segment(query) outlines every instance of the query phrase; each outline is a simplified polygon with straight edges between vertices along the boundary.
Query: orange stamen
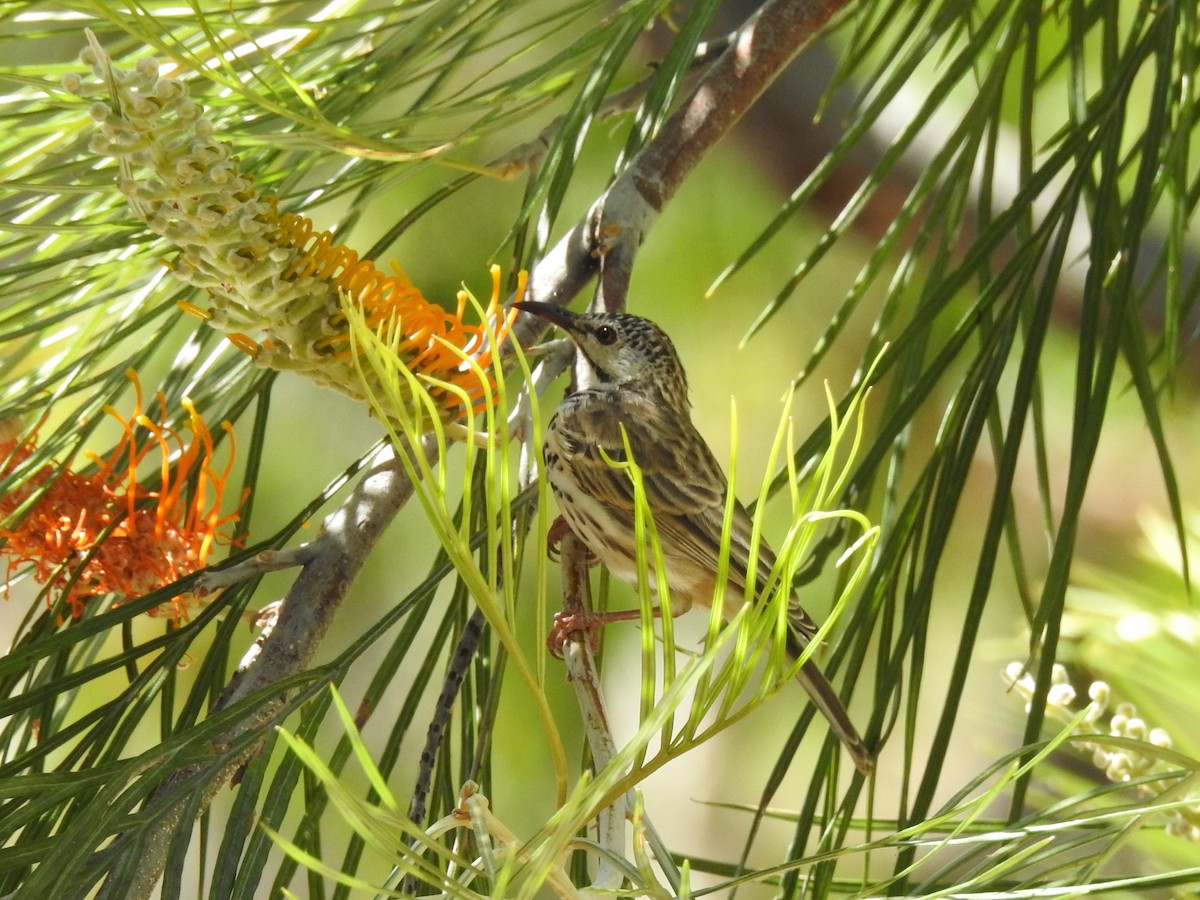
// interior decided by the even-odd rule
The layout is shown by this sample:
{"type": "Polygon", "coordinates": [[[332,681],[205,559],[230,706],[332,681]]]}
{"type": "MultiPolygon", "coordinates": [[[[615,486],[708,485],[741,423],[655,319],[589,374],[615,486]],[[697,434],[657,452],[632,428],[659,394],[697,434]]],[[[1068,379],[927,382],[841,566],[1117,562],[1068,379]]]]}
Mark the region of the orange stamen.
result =
{"type": "Polygon", "coordinates": [[[213,319],[212,313],[185,301],[180,300],[176,302],[177,307],[184,312],[191,315],[206,321],[213,319]]]}
{"type": "MultiPolygon", "coordinates": [[[[165,423],[165,401],[159,394],[160,422],[142,414],[142,393],[134,372],[129,373],[135,392],[135,410],[127,420],[110,408],[109,412],[122,426],[122,437],[106,459],[87,454],[100,463],[95,471],[84,474],[46,464],[0,502],[0,521],[11,515],[32,496],[39,495],[17,523],[0,528],[9,579],[20,567],[29,565],[36,581],[58,588],[76,616],[82,613],[86,599],[107,593],[126,598],[142,595],[170,583],[204,566],[215,543],[230,541],[220,530],[238,518],[236,511],[224,516],[219,512],[233,465],[231,425],[221,425],[231,437],[231,455],[220,473],[212,464],[214,449],[210,432],[190,401],[183,401],[189,416],[189,439],[165,423]],[[138,481],[138,466],[152,450],[160,454],[158,491],[149,491],[138,481]],[[146,428],[151,438],[138,447],[135,428],[146,428]],[[184,489],[194,473],[198,487],[185,499],[184,489]]],[[[0,474],[4,474],[33,452],[33,443],[0,442],[0,474]]],[[[167,614],[177,619],[187,616],[186,606],[177,599],[167,614]]]]}
{"type": "MultiPolygon", "coordinates": [[[[394,328],[399,327],[403,336],[399,341],[390,340],[412,370],[456,385],[472,396],[487,395],[470,366],[463,365],[462,356],[486,346],[488,335],[485,325],[466,325],[463,320],[468,298],[464,292],[457,299],[457,309],[452,313],[426,300],[394,261],[391,274],[384,273],[368,260],[361,260],[355,251],[336,242],[331,232],[317,231],[310,219],[293,213],[279,214],[276,200],[270,201],[276,217],[275,243],[296,249],[302,254],[287,267],[281,277],[290,281],[313,276],[330,282],[341,292],[345,292],[359,304],[368,327],[390,339],[394,328]]],[[[349,342],[344,334],[345,320],[340,311],[334,311],[326,321],[341,333],[323,336],[313,341],[310,349],[319,354],[337,351],[349,342]]],[[[492,341],[502,342],[511,324],[512,316],[498,317],[500,274],[498,266],[492,269],[493,292],[486,314],[495,323],[492,341]]],[[[492,356],[488,350],[478,360],[486,372],[492,356]]],[[[446,396],[447,410],[453,410],[458,404],[457,398],[446,396]]],[[[344,351],[334,353],[332,358],[344,358],[344,351]]]]}
{"type": "Polygon", "coordinates": [[[226,335],[227,340],[237,348],[253,358],[257,357],[262,348],[260,344],[248,336],[242,333],[230,333],[226,335]]]}

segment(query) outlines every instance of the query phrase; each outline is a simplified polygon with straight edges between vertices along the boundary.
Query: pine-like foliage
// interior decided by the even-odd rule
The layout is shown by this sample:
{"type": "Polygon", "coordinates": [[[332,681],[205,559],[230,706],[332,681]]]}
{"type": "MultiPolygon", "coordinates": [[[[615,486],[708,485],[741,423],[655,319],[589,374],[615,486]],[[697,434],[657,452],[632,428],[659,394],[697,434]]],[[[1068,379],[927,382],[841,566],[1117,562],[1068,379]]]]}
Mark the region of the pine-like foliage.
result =
{"type": "MultiPolygon", "coordinates": [[[[764,4],[577,1],[176,3],[0,2],[0,545],[8,598],[0,612],[0,897],[571,896],[593,889],[624,896],[999,897],[1184,895],[1200,885],[1196,646],[1200,636],[1188,550],[1197,541],[1189,437],[1196,322],[1200,16],[1188,0],[1053,3],[1030,0],[773,0],[764,4]],[[732,482],[756,485],[755,525],[781,554],[770,588],[731,623],[654,621],[650,590],[632,597],[592,572],[597,599],[642,606],[641,641],[616,628],[599,649],[572,641],[564,664],[544,649],[553,611],[586,593],[580,553],[566,552],[562,576],[544,552],[554,504],[536,472],[540,438],[569,358],[503,309],[514,298],[580,303],[595,285],[595,302],[650,316],[675,334],[706,417],[740,391],[734,419],[765,418],[724,452],[732,482]],[[880,758],[871,777],[857,775],[792,682],[781,625],[790,584],[825,625],[816,654],[880,758]],[[1149,564],[1125,547],[1141,526],[1156,552],[1149,564]]],[[[643,569],[657,564],[652,510],[643,511],[643,569]]]]}

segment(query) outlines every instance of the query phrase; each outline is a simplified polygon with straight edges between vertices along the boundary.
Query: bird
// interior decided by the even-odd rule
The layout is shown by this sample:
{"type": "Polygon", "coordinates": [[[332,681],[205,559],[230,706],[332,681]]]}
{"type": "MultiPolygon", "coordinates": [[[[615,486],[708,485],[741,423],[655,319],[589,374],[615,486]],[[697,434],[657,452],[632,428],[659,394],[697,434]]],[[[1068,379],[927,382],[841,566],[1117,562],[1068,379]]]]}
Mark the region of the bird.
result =
{"type": "MultiPolygon", "coordinates": [[[[577,312],[539,301],[521,301],[512,306],[558,326],[576,346],[573,386],[547,424],[543,449],[545,472],[561,516],[551,531],[551,547],[564,524],[612,575],[635,586],[638,581],[634,532],[635,500],[631,478],[609,462],[626,460],[626,445],[640,471],[646,502],[652,514],[662,550],[671,616],[680,615],[695,606],[710,607],[714,598],[729,481],[710,447],[692,421],[686,373],[672,341],[661,328],[646,318],[622,312],[577,312]]],[[[858,771],[869,774],[875,759],[855,728],[835,690],[815,661],[809,658],[795,676],[848,751],[858,771]]],[[[726,619],[736,613],[747,592],[752,521],[744,506],[735,500],[724,607],[726,619]]],[[[793,591],[788,602],[788,654],[795,660],[819,630],[793,591]]],[[[767,584],[777,557],[768,545],[759,542],[754,583],[767,584]]],[[[636,610],[591,614],[589,625],[633,619],[636,610]]],[[[656,589],[654,567],[650,568],[651,587],[656,589]]]]}

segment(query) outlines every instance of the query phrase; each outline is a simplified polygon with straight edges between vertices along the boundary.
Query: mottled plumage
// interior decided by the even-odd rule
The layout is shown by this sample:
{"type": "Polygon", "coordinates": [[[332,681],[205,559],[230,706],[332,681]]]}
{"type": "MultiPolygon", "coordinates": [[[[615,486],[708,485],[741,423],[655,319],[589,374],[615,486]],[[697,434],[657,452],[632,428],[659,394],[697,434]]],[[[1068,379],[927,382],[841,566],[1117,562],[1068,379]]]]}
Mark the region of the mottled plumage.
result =
{"type": "MultiPolygon", "coordinates": [[[[671,612],[677,615],[696,605],[711,606],[721,544],[728,483],[717,459],[691,421],[685,373],[670,339],[654,323],[634,315],[607,313],[578,314],[544,303],[524,302],[515,306],[559,325],[576,344],[575,390],[563,400],[548,425],[544,449],[547,476],[562,516],[569,528],[614,575],[636,585],[637,575],[634,551],[634,489],[631,479],[604,459],[624,460],[626,439],[641,473],[647,502],[654,515],[670,590],[671,612]]],[[[864,773],[870,770],[873,758],[858,735],[834,689],[811,659],[796,676],[864,773]]],[[[741,502],[735,504],[724,607],[726,617],[735,614],[745,597],[752,522],[741,502]]],[[[818,630],[793,593],[789,602],[789,651],[796,656],[818,630]]],[[[755,586],[766,584],[777,558],[764,542],[759,542],[755,586]]]]}

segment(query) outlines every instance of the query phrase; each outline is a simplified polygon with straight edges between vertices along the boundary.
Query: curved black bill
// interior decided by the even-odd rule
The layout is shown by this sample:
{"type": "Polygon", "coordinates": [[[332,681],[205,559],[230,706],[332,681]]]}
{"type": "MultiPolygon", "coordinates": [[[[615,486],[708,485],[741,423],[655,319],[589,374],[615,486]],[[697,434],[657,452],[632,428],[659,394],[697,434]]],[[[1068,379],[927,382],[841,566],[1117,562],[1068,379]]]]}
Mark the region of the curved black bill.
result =
{"type": "Polygon", "coordinates": [[[562,328],[569,333],[577,330],[576,320],[578,314],[553,304],[535,301],[522,301],[512,304],[513,307],[522,311],[542,318],[562,328]]]}

